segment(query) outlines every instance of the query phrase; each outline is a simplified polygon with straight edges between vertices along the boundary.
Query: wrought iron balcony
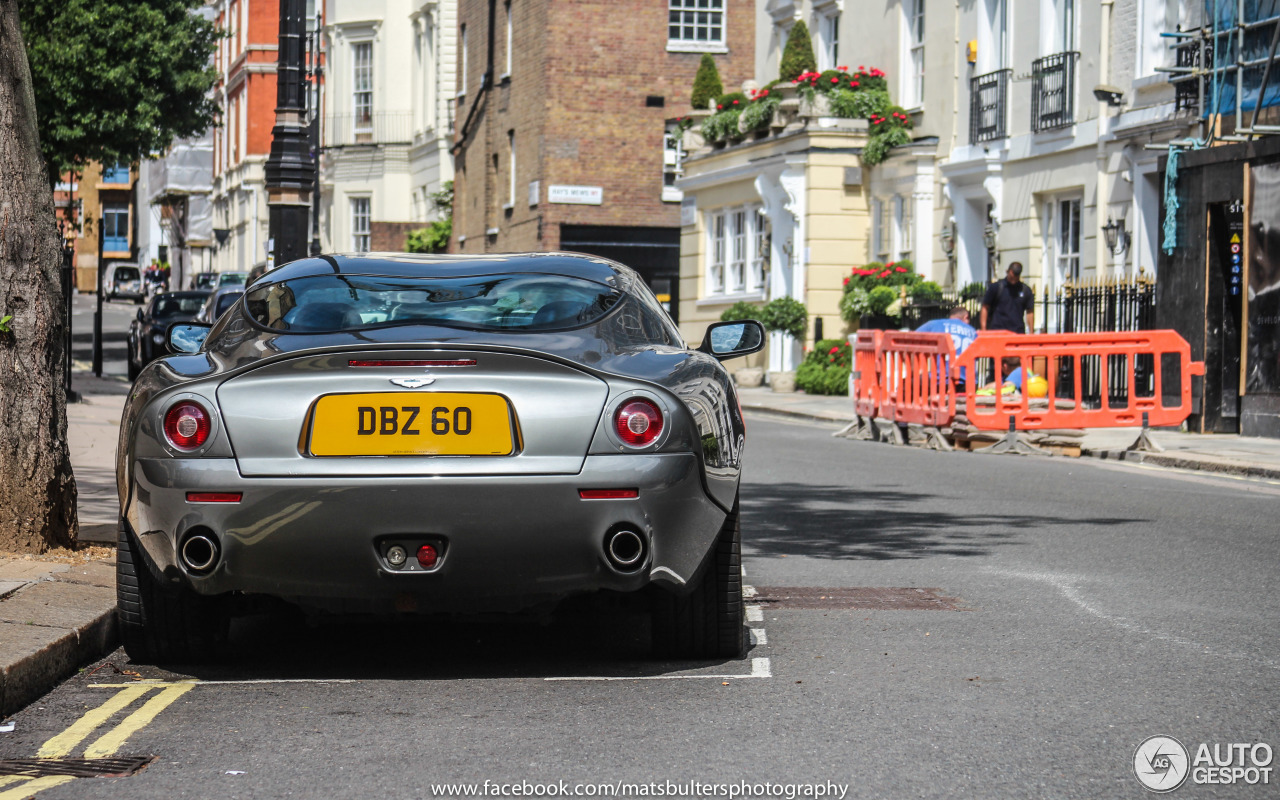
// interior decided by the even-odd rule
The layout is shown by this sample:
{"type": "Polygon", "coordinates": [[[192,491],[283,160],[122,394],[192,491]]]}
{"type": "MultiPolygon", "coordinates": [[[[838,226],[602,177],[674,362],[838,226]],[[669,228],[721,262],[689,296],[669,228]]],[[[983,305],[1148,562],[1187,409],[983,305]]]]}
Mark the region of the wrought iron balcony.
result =
{"type": "MultiPolygon", "coordinates": [[[[1184,38],[1174,47],[1175,57],[1175,71],[1170,77],[1170,82],[1175,86],[1175,111],[1188,111],[1195,113],[1201,112],[1201,97],[1209,97],[1211,85],[1207,75],[1198,77],[1190,71],[1198,68],[1203,64],[1214,65],[1214,39],[1201,35],[1197,35],[1193,38],[1184,38]]],[[[1201,29],[1185,32],[1191,34],[1204,34],[1201,29]]]]}
{"type": "Polygon", "coordinates": [[[1012,70],[1004,69],[971,78],[970,119],[970,143],[975,144],[1000,139],[1007,136],[1007,110],[1008,88],[1012,70]]]}
{"type": "Polygon", "coordinates": [[[1067,127],[1074,123],[1076,70],[1076,64],[1079,56],[1079,52],[1063,52],[1038,59],[1032,62],[1032,129],[1037,132],[1067,127]]]}
{"type": "Polygon", "coordinates": [[[411,111],[329,115],[325,118],[322,130],[322,142],[324,147],[335,147],[355,145],[410,144],[413,139],[413,116],[411,111]]]}

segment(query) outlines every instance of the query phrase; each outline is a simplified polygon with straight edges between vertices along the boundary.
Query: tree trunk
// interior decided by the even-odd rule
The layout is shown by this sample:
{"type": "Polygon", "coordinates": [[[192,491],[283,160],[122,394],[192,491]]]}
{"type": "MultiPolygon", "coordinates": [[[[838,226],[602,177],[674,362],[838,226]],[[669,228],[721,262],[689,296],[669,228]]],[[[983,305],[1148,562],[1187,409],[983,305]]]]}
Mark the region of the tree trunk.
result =
{"type": "Polygon", "coordinates": [[[18,0],[0,0],[0,318],[10,314],[9,333],[0,333],[0,549],[36,552],[73,544],[77,529],[76,491],[67,442],[66,397],[62,384],[65,316],[60,276],[60,256],[51,189],[40,151],[32,82],[19,22],[18,0]]]}

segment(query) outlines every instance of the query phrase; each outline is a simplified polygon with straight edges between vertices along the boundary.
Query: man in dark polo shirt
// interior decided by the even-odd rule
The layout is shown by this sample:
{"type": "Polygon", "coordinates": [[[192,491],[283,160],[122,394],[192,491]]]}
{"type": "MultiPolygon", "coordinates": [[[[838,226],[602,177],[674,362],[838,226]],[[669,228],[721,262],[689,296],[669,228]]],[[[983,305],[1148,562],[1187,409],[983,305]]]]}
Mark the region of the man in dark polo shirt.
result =
{"type": "Polygon", "coordinates": [[[1019,281],[1024,266],[1019,262],[1012,262],[1007,271],[1005,279],[992,283],[985,294],[982,305],[980,322],[982,330],[1002,330],[1020,334],[1034,330],[1034,291],[1019,281]]]}

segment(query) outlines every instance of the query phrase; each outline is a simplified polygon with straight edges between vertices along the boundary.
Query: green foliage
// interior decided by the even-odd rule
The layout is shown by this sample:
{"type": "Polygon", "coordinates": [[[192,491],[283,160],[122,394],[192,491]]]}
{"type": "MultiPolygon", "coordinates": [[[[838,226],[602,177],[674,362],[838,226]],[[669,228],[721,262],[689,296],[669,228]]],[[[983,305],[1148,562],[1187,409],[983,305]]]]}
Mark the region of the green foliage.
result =
{"type": "Polygon", "coordinates": [[[762,317],[762,308],[755,304],[743,301],[738,301],[724,311],[720,317],[720,321],[727,322],[745,320],[760,320],[762,317]]]}
{"type": "Polygon", "coordinates": [[[943,291],[941,286],[935,282],[931,281],[921,281],[908,288],[908,295],[913,300],[919,302],[936,302],[941,300],[943,295],[943,291]]]}
{"type": "Polygon", "coordinates": [[[11,328],[9,324],[13,319],[13,315],[6,315],[0,318],[0,333],[11,333],[11,328]]]}
{"type": "Polygon", "coordinates": [[[771,123],[775,110],[779,107],[781,102],[780,98],[766,96],[759,99],[753,100],[741,113],[741,126],[749,131],[767,128],[771,123]]]}
{"type": "Polygon", "coordinates": [[[812,350],[806,354],[804,361],[798,368],[796,374],[796,384],[798,388],[810,394],[835,395],[848,395],[848,382],[852,361],[852,349],[847,341],[835,339],[825,339],[817,342],[812,350]]]}
{"type": "Polygon", "coordinates": [[[912,138],[909,132],[902,128],[893,128],[884,132],[874,132],[863,150],[862,161],[869,166],[873,166],[883,161],[893,147],[910,143],[912,138]]]}
{"type": "Polygon", "coordinates": [[[961,299],[978,299],[984,296],[988,286],[983,282],[978,281],[967,284],[961,291],[961,299]]]}
{"type": "Polygon", "coordinates": [[[731,138],[738,138],[740,134],[738,127],[738,121],[741,111],[735,107],[728,110],[717,112],[704,120],[701,130],[704,139],[710,142],[720,141],[731,138]]]}
{"type": "Polygon", "coordinates": [[[452,228],[451,217],[441,220],[437,220],[427,227],[410,231],[406,236],[405,251],[411,253],[440,253],[446,251],[451,237],[452,228]]]}
{"type": "Polygon", "coordinates": [[[716,99],[716,110],[720,111],[736,109],[740,111],[746,108],[749,101],[746,95],[742,92],[738,91],[720,95],[716,99]]]}
{"type": "Polygon", "coordinates": [[[168,148],[175,139],[201,134],[216,122],[218,108],[210,93],[218,74],[211,61],[220,35],[211,21],[192,12],[205,6],[203,0],[23,0],[20,4],[21,25],[31,69],[42,152],[53,181],[64,171],[82,169],[87,162],[133,163],[168,148]]]}
{"type": "Polygon", "coordinates": [[[852,119],[865,119],[874,114],[883,114],[892,104],[888,92],[882,91],[840,89],[831,93],[830,98],[830,104],[833,114],[838,117],[852,119]]]}
{"type": "Polygon", "coordinates": [[[772,300],[764,306],[761,312],[760,320],[768,331],[785,333],[798,341],[804,340],[808,327],[808,312],[804,305],[796,299],[789,297],[780,297],[772,300]]]}
{"type": "Polygon", "coordinates": [[[870,303],[868,290],[860,287],[850,289],[846,288],[839,304],[842,319],[851,323],[856,323],[863,314],[870,313],[870,303]]]}
{"type": "Polygon", "coordinates": [[[869,307],[870,313],[880,315],[885,314],[887,310],[898,298],[899,292],[892,287],[883,285],[872,288],[869,292],[869,307]]]}
{"type": "Polygon", "coordinates": [[[799,20],[793,26],[788,34],[781,59],[779,78],[784,81],[794,81],[803,73],[816,71],[816,61],[809,32],[803,20],[799,20]]]}
{"type": "Polygon", "coordinates": [[[694,80],[691,97],[691,104],[694,109],[703,110],[707,109],[711,100],[723,94],[723,86],[713,56],[708,53],[704,53],[701,58],[700,64],[694,80]]]}
{"type": "Polygon", "coordinates": [[[441,186],[440,190],[429,195],[433,209],[440,217],[445,218],[451,217],[454,198],[454,181],[446,181],[441,186]]]}

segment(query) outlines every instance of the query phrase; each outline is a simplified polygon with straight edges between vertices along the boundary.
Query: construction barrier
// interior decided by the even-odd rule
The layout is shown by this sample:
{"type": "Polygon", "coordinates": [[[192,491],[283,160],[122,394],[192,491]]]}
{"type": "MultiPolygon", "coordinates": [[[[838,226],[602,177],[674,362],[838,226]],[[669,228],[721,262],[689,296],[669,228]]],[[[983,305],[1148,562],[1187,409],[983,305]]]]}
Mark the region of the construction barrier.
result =
{"type": "Polygon", "coordinates": [[[988,430],[1024,430],[1119,427],[1159,427],[1180,425],[1191,413],[1191,376],[1204,375],[1204,363],[1191,361],[1189,344],[1172,330],[1134,332],[1024,335],[983,332],[956,361],[971,375],[1002,375],[991,395],[979,395],[980,381],[970,381],[964,394],[967,418],[976,428],[988,430]],[[1024,391],[1004,394],[999,386],[1015,363],[1022,369],[1024,391]],[[1028,391],[1035,373],[1045,380],[1039,391],[1028,391]]]}
{"type": "Polygon", "coordinates": [[[911,423],[932,427],[946,426],[955,414],[956,400],[955,384],[950,373],[955,357],[953,340],[948,334],[887,331],[881,336],[880,357],[882,386],[880,392],[879,416],[901,424],[911,423]]]}
{"type": "Polygon", "coordinates": [[[853,350],[853,367],[850,375],[849,394],[853,402],[855,415],[862,418],[871,419],[877,416],[881,395],[881,384],[879,372],[879,354],[883,332],[879,330],[860,330],[848,338],[853,350]]]}

